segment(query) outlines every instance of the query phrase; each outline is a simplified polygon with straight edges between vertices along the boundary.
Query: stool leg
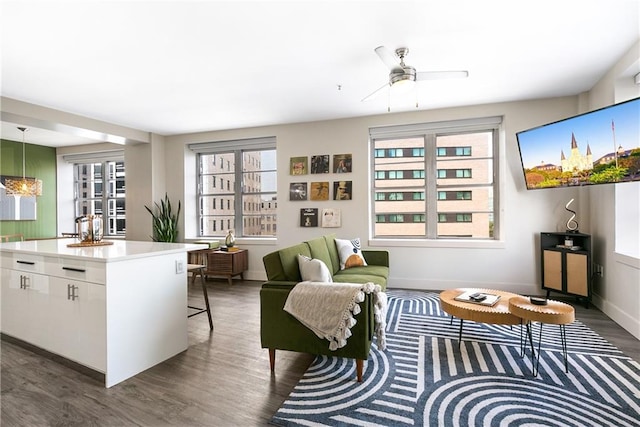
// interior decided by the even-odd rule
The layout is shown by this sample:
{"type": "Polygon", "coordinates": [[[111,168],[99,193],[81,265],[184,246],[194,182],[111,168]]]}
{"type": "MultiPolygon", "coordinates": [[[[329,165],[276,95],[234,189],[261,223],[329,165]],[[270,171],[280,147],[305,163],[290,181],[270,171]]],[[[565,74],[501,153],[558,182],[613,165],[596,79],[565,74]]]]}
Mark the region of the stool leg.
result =
{"type": "Polygon", "coordinates": [[[459,348],[461,344],[462,331],[463,329],[463,320],[461,317],[460,321],[459,334],[459,348]]]}
{"type": "Polygon", "coordinates": [[[212,317],[210,309],[210,305],[207,291],[206,286],[202,272],[201,270],[200,272],[201,282],[202,286],[203,294],[206,306],[206,310],[211,331],[212,329],[213,331],[213,326],[212,317]]]}

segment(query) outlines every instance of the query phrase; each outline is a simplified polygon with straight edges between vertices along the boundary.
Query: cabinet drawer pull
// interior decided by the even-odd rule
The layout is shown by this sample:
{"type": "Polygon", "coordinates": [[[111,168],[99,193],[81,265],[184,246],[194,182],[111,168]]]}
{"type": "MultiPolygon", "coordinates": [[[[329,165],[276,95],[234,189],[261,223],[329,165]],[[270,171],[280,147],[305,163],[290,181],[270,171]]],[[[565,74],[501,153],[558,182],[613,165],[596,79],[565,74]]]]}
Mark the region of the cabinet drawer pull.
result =
{"type": "Polygon", "coordinates": [[[29,287],[29,276],[20,275],[20,288],[23,289],[28,289],[29,287]]]}
{"type": "Polygon", "coordinates": [[[27,261],[17,260],[16,262],[20,264],[33,265],[35,265],[35,262],[27,261]]]}
{"type": "Polygon", "coordinates": [[[69,267],[62,267],[63,270],[66,270],[78,272],[86,272],[86,269],[77,268],[69,267]]]}
{"type": "Polygon", "coordinates": [[[74,301],[79,298],[79,296],[77,292],[79,288],[79,286],[68,284],[67,287],[67,299],[73,301],[74,301]]]}

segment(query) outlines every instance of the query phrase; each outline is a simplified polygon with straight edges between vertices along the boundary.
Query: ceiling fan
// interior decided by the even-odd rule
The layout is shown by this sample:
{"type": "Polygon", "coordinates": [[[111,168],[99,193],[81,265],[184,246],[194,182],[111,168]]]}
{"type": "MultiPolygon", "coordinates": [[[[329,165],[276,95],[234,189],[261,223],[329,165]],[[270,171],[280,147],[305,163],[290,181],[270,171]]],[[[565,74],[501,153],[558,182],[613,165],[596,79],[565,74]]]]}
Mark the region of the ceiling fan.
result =
{"type": "Polygon", "coordinates": [[[402,47],[395,50],[395,54],[384,46],[378,46],[375,51],[382,61],[390,70],[388,83],[384,85],[363,99],[361,101],[367,101],[375,98],[383,92],[386,88],[406,86],[411,86],[414,82],[439,79],[462,78],[468,77],[468,71],[426,71],[416,72],[415,68],[405,64],[404,59],[410,50],[406,47],[402,47]]]}

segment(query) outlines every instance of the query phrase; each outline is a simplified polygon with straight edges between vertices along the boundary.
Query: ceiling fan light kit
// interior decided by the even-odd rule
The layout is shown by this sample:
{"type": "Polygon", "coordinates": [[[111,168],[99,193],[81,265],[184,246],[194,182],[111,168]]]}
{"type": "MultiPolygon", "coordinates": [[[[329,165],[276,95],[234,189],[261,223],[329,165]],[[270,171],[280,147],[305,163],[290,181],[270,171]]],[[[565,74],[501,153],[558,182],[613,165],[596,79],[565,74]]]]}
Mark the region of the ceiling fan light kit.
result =
{"type": "MultiPolygon", "coordinates": [[[[395,50],[395,54],[382,45],[373,50],[379,56],[382,61],[390,70],[388,83],[383,86],[361,100],[368,101],[375,98],[386,89],[391,97],[391,91],[399,93],[406,93],[411,90],[415,90],[415,83],[420,81],[453,78],[463,78],[468,77],[468,71],[431,71],[417,72],[415,68],[405,64],[404,59],[410,50],[406,47],[402,47],[395,50]]],[[[418,106],[418,102],[416,98],[416,107],[418,106]]],[[[390,111],[390,106],[387,110],[390,111]]]]}

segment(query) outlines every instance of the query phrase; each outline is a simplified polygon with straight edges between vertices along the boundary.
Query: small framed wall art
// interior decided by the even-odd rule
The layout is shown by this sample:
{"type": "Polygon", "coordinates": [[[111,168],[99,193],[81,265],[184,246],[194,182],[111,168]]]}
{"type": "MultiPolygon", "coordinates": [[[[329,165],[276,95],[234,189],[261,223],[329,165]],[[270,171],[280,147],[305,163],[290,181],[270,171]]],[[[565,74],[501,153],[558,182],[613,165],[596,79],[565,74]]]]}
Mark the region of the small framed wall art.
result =
{"type": "Polygon", "coordinates": [[[304,208],[300,210],[300,227],[318,227],[318,208],[304,208]]]}
{"type": "Polygon", "coordinates": [[[334,191],[334,200],[352,200],[352,181],[337,181],[333,183],[334,191]]]}
{"type": "Polygon", "coordinates": [[[310,200],[315,201],[325,201],[329,200],[329,182],[310,182],[309,196],[310,200]]]}
{"type": "Polygon", "coordinates": [[[308,174],[308,157],[290,157],[290,175],[304,175],[308,174]]]}
{"type": "Polygon", "coordinates": [[[348,173],[352,172],[352,154],[337,154],[333,156],[333,173],[348,173]]]}
{"type": "Polygon", "coordinates": [[[324,228],[334,228],[341,227],[341,213],[340,209],[330,208],[323,208],[322,211],[321,226],[324,228]]]}
{"type": "Polygon", "coordinates": [[[311,164],[310,168],[311,174],[316,174],[329,173],[330,169],[329,164],[329,155],[315,155],[311,157],[311,164]]]}
{"type": "Polygon", "coordinates": [[[290,201],[303,201],[307,200],[307,183],[306,182],[302,183],[290,183],[290,201]]]}

